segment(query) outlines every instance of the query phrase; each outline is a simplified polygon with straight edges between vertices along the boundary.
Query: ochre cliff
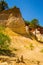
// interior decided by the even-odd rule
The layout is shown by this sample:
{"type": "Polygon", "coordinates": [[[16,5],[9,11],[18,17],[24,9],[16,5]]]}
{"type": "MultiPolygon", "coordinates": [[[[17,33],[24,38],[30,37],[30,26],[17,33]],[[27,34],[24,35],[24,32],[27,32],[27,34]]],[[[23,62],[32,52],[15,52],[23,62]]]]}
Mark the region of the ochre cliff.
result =
{"type": "Polygon", "coordinates": [[[14,7],[14,8],[7,10],[2,11],[0,14],[0,25],[2,25],[6,26],[10,28],[15,32],[19,33],[20,34],[26,34],[25,24],[20,11],[19,8],[14,7]]]}

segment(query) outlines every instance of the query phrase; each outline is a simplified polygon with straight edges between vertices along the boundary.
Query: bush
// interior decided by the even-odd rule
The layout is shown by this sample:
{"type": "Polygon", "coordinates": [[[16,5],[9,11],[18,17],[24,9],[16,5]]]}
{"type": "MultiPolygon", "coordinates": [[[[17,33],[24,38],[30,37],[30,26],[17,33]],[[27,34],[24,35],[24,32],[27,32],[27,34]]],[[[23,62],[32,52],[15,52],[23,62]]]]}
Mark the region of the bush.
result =
{"type": "Polygon", "coordinates": [[[3,32],[5,29],[5,27],[1,25],[0,26],[0,32],[3,32]]]}
{"type": "Polygon", "coordinates": [[[30,49],[33,50],[34,48],[33,44],[31,42],[30,47],[30,49]]]}
{"type": "Polygon", "coordinates": [[[13,57],[17,55],[14,53],[13,54],[11,50],[7,50],[3,49],[5,50],[0,49],[0,55],[3,55],[13,57]]]}
{"type": "Polygon", "coordinates": [[[7,50],[9,48],[10,40],[9,36],[6,35],[2,33],[0,33],[0,49],[3,49],[1,50],[6,49],[7,50]]]}

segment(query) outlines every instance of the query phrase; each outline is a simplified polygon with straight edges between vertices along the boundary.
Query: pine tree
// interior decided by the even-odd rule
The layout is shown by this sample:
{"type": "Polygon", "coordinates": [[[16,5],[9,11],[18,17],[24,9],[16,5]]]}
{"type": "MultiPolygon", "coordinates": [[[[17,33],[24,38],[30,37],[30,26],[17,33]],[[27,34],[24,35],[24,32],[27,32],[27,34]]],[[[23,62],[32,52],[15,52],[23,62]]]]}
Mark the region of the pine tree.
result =
{"type": "Polygon", "coordinates": [[[4,0],[0,0],[0,12],[4,10],[8,9],[8,5],[4,0]]]}

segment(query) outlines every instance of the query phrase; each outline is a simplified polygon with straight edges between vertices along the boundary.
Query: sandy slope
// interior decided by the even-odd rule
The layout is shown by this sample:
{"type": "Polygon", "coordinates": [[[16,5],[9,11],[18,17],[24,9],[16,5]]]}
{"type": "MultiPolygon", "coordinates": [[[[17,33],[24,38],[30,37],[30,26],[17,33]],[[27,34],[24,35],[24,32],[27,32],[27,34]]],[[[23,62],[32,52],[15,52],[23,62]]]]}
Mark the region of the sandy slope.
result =
{"type": "MultiPolygon", "coordinates": [[[[6,28],[6,29],[4,33],[8,35],[11,37],[11,45],[10,46],[14,53],[16,53],[17,57],[21,58],[22,55],[23,55],[23,58],[25,63],[16,63],[15,61],[12,61],[9,65],[43,65],[43,44],[40,43],[35,40],[31,40],[31,39],[22,36],[20,35],[11,31],[9,28],[6,28]],[[17,51],[14,50],[15,47],[17,49],[17,51]]],[[[8,65],[7,61],[5,64],[2,64],[2,65],[8,65]]],[[[0,65],[1,65],[1,64],[0,65]]]]}

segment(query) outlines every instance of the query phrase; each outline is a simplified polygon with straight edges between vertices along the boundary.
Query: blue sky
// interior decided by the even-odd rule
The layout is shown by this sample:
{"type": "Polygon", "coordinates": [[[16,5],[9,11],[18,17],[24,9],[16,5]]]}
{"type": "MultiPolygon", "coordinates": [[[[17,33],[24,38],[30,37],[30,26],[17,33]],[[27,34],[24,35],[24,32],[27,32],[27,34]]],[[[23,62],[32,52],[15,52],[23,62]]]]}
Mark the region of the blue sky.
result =
{"type": "Polygon", "coordinates": [[[39,20],[40,25],[42,25],[43,27],[43,0],[6,0],[6,1],[8,4],[10,8],[14,6],[18,6],[16,7],[20,8],[20,10],[22,14],[22,16],[25,20],[29,20],[30,21],[35,18],[39,20]]]}

